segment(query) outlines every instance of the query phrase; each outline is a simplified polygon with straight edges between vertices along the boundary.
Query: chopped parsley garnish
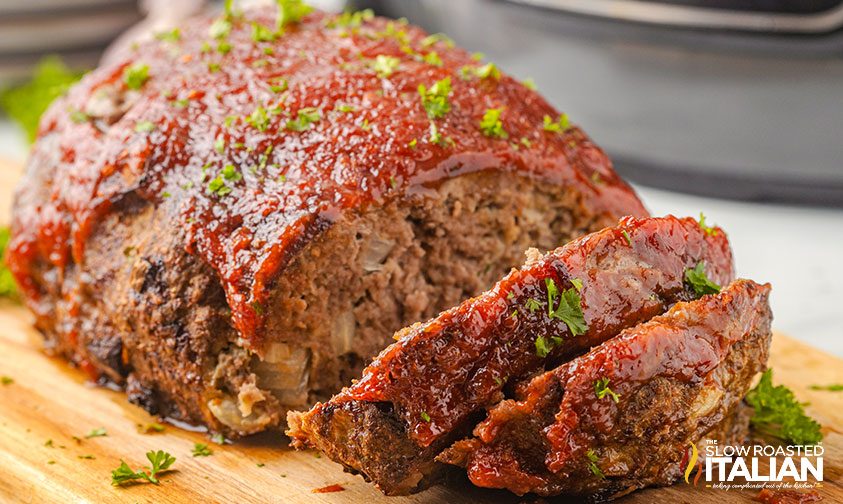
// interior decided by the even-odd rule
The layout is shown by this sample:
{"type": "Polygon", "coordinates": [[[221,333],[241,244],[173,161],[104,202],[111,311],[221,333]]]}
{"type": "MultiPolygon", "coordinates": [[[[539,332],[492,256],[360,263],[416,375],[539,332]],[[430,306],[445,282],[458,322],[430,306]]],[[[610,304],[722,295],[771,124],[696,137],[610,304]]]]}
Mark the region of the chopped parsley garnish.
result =
{"type": "Polygon", "coordinates": [[[419,84],[418,91],[421,98],[422,104],[429,118],[434,119],[441,118],[451,110],[451,106],[448,100],[448,97],[452,90],[450,76],[436,82],[428,89],[423,84],[419,84]]]}
{"type": "Polygon", "coordinates": [[[357,110],[357,107],[352,105],[339,103],[335,105],[335,110],[336,110],[343,113],[348,113],[353,112],[357,110]]]}
{"type": "Polygon", "coordinates": [[[553,121],[550,116],[545,115],[543,119],[543,127],[544,131],[550,132],[561,133],[567,130],[571,127],[568,116],[568,115],[564,113],[559,116],[558,121],[553,121]]]}
{"type": "Polygon", "coordinates": [[[95,460],[96,458],[94,455],[90,454],[86,454],[84,455],[79,455],[76,457],[80,459],[95,460]]]}
{"type": "Polygon", "coordinates": [[[586,456],[589,462],[589,469],[592,474],[597,477],[601,479],[606,479],[604,474],[597,464],[597,462],[599,459],[594,450],[591,449],[587,451],[586,456]]]}
{"type": "Polygon", "coordinates": [[[436,33],[426,36],[421,42],[421,46],[426,48],[434,45],[439,42],[442,42],[446,47],[450,48],[454,47],[455,43],[450,37],[443,33],[436,33]]]}
{"type": "Polygon", "coordinates": [[[300,132],[310,129],[311,124],[321,121],[321,113],[316,107],[307,107],[298,110],[296,120],[287,120],[286,127],[288,130],[300,132]]]}
{"type": "Polygon", "coordinates": [[[537,90],[537,87],[535,82],[533,78],[528,78],[524,80],[523,79],[522,83],[525,87],[533,91],[537,90]]]}
{"type": "Polygon", "coordinates": [[[578,292],[581,292],[583,287],[582,280],[578,278],[571,278],[570,281],[571,283],[578,292]]]}
{"type": "Polygon", "coordinates": [[[234,182],[238,181],[242,179],[242,175],[236,170],[235,166],[231,164],[226,164],[222,171],[222,174],[225,180],[233,181],[234,182]]]}
{"type": "Polygon", "coordinates": [[[273,31],[259,23],[253,22],[252,25],[252,37],[253,41],[258,42],[269,42],[274,40],[276,35],[273,31]]]}
{"type": "Polygon", "coordinates": [[[191,453],[193,457],[205,457],[213,455],[213,450],[208,447],[208,445],[201,443],[195,443],[191,453]]]}
{"type": "Polygon", "coordinates": [[[314,9],[310,6],[306,4],[301,0],[276,0],[278,8],[277,26],[277,30],[280,31],[287,25],[298,23],[307,15],[311,13],[314,9]]]}
{"type": "Polygon", "coordinates": [[[153,432],[157,432],[159,433],[165,431],[165,426],[158,423],[154,422],[147,424],[138,424],[138,431],[143,434],[148,434],[153,432]]]}
{"type": "Polygon", "coordinates": [[[686,283],[691,287],[698,298],[708,294],[716,294],[720,292],[721,287],[709,279],[704,271],[705,265],[705,261],[701,261],[693,268],[687,268],[684,275],[686,283]]]}
{"type": "Polygon", "coordinates": [[[560,337],[552,337],[548,339],[543,336],[538,336],[535,341],[536,355],[541,358],[545,358],[555,347],[561,345],[563,341],[560,337]]]}
{"type": "Polygon", "coordinates": [[[541,308],[541,303],[537,300],[533,298],[528,298],[525,304],[525,305],[528,310],[532,313],[541,308]]]}
{"type": "Polygon", "coordinates": [[[149,69],[148,65],[140,63],[136,63],[129,66],[123,71],[123,81],[129,89],[138,90],[144,85],[149,78],[149,69]]]}
{"type": "Polygon", "coordinates": [[[439,67],[443,66],[443,62],[440,57],[436,51],[432,51],[424,55],[423,61],[431,65],[439,67]]]}
{"type": "Polygon", "coordinates": [[[420,418],[421,416],[422,420],[428,423],[432,422],[431,421],[431,418],[427,412],[423,411],[420,414],[420,418]]]}
{"type": "Polygon", "coordinates": [[[275,93],[280,93],[286,91],[289,87],[287,79],[282,77],[275,77],[270,81],[275,83],[270,85],[270,89],[275,93]]]}
{"type": "Polygon", "coordinates": [[[232,26],[230,21],[226,18],[222,18],[215,20],[209,28],[209,36],[215,39],[221,39],[226,38],[229,34],[231,30],[232,26]]]}
{"type": "Polygon", "coordinates": [[[155,127],[154,123],[147,121],[140,121],[135,124],[134,130],[137,132],[149,132],[154,131],[155,127]]]}
{"type": "MultiPolygon", "coordinates": [[[[17,298],[17,287],[13,276],[3,260],[10,237],[10,231],[8,227],[0,227],[0,297],[5,297],[15,299],[17,298]]],[[[1,382],[5,385],[12,383],[12,379],[8,377],[3,377],[1,382]]]]}
{"type": "Polygon", "coordinates": [[[487,109],[482,118],[479,125],[481,130],[485,136],[492,138],[508,138],[508,133],[503,129],[503,125],[500,117],[502,112],[502,108],[495,108],[491,109],[487,109]]]}
{"type": "Polygon", "coordinates": [[[221,176],[217,176],[209,182],[208,186],[208,190],[212,193],[216,194],[219,196],[224,196],[230,193],[233,190],[225,184],[225,182],[221,176]]]}
{"type": "Polygon", "coordinates": [[[262,106],[258,106],[246,120],[249,124],[260,132],[264,132],[267,128],[269,123],[269,118],[266,109],[262,106]]]}
{"type": "Polygon", "coordinates": [[[610,381],[606,376],[602,378],[597,380],[594,385],[595,394],[598,399],[602,399],[608,395],[615,403],[619,403],[619,395],[610,389],[609,385],[610,381]]]}
{"type": "Polygon", "coordinates": [[[372,67],[380,78],[388,78],[399,68],[400,62],[400,58],[384,55],[377,55],[372,65],[372,67]]]}
{"type": "Polygon", "coordinates": [[[45,447],[48,447],[53,448],[54,446],[53,440],[52,439],[48,439],[44,444],[45,447]]]}
{"type": "Polygon", "coordinates": [[[160,32],[155,35],[155,38],[161,41],[171,42],[173,43],[178,42],[181,38],[180,30],[177,28],[168,31],[160,32]]]}
{"type": "Polygon", "coordinates": [[[217,52],[224,55],[229,53],[231,51],[232,47],[230,43],[226,41],[220,41],[217,45],[217,52]]]}
{"type": "Polygon", "coordinates": [[[0,383],[5,386],[6,385],[10,385],[14,383],[14,379],[8,376],[4,375],[0,377],[0,383]]]}
{"type": "Polygon", "coordinates": [[[623,229],[621,233],[628,245],[630,245],[632,244],[630,235],[628,231],[623,229]]]}
{"type": "Polygon", "coordinates": [[[82,73],[71,71],[58,56],[48,56],[39,62],[30,81],[19,86],[0,91],[0,106],[12,120],[16,123],[25,131],[30,142],[35,140],[41,115],[56,98],[64,94],[70,86],[81,78],[82,73]]]}
{"type": "Polygon", "coordinates": [[[107,436],[107,432],[105,428],[103,427],[99,427],[101,428],[92,429],[89,433],[84,436],[87,440],[88,439],[96,437],[102,437],[107,436]]]}
{"type": "Polygon", "coordinates": [[[123,485],[129,482],[142,479],[154,484],[158,485],[160,482],[158,475],[163,472],[168,470],[177,459],[166,452],[160,450],[156,451],[150,451],[145,454],[150,463],[146,471],[142,470],[134,471],[121,458],[121,465],[116,469],[112,471],[112,486],[118,486],[123,485]]]}
{"type": "Polygon", "coordinates": [[[545,280],[548,293],[548,313],[549,317],[561,320],[566,324],[572,336],[582,335],[587,331],[587,327],[581,305],[581,298],[574,287],[567,289],[560,294],[555,283],[550,277],[545,280]],[[558,306],[554,308],[557,296],[559,300],[558,306]]]}
{"type": "Polygon", "coordinates": [[[783,385],[773,386],[772,381],[772,370],[768,369],[762,376],[757,386],[748,393],[746,397],[747,403],[754,408],[754,414],[750,421],[753,427],[760,432],[773,436],[797,445],[815,445],[822,440],[821,426],[813,419],[805,414],[803,404],[797,401],[792,391],[783,385]]]}
{"type": "Polygon", "coordinates": [[[500,71],[495,64],[490,62],[476,69],[475,73],[478,77],[482,79],[491,78],[495,80],[499,80],[501,76],[501,72],[500,71]]]}
{"type": "Polygon", "coordinates": [[[370,8],[358,11],[350,12],[345,12],[335,17],[330,19],[325,22],[326,27],[331,28],[335,28],[339,27],[344,28],[359,28],[363,22],[368,21],[374,18],[374,13],[370,8]]]}
{"type": "Polygon", "coordinates": [[[709,236],[717,236],[717,228],[713,226],[706,226],[706,218],[703,212],[700,212],[699,216],[699,220],[698,222],[701,229],[709,236]]]}
{"type": "Polygon", "coordinates": [[[831,384],[827,385],[811,385],[810,388],[812,390],[827,391],[836,392],[843,391],[843,384],[831,384]]]}
{"type": "Polygon", "coordinates": [[[226,441],[225,437],[221,434],[213,434],[215,435],[211,436],[211,440],[215,443],[221,445],[225,445],[226,441]]]}

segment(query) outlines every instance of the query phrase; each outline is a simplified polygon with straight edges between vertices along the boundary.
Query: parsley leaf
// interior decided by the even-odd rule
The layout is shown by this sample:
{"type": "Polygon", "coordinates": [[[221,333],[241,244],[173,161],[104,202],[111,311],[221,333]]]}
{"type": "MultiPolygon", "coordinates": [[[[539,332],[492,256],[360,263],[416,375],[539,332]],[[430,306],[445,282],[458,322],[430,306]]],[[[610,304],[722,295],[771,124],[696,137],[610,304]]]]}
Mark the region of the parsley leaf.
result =
{"type": "Polygon", "coordinates": [[[557,133],[561,133],[567,130],[571,127],[569,119],[567,114],[563,113],[559,117],[555,123],[549,115],[545,115],[543,119],[543,127],[544,131],[557,133]]]}
{"type": "Polygon", "coordinates": [[[595,394],[598,399],[602,399],[608,395],[615,403],[619,403],[619,394],[615,393],[609,386],[610,379],[604,377],[597,380],[594,385],[595,394]]]}
{"type": "Polygon", "coordinates": [[[703,212],[700,212],[699,217],[699,225],[702,230],[709,236],[717,236],[717,231],[716,227],[712,226],[706,226],[706,218],[703,212]]]}
{"type": "Polygon", "coordinates": [[[107,436],[107,432],[105,428],[103,427],[99,427],[101,428],[92,429],[89,433],[84,436],[87,440],[88,439],[96,437],[102,437],[107,436]]]}
{"type": "Polygon", "coordinates": [[[550,318],[555,318],[563,321],[567,326],[572,336],[584,334],[587,330],[587,326],[582,309],[580,296],[574,287],[567,289],[560,294],[552,278],[547,278],[545,281],[548,293],[548,314],[550,318]],[[554,308],[557,296],[559,299],[559,304],[554,308]]]}
{"type": "Polygon", "coordinates": [[[10,385],[14,383],[14,379],[13,378],[9,376],[3,375],[4,376],[0,376],[0,384],[4,385],[10,385]]]}
{"type": "Polygon", "coordinates": [[[331,19],[327,20],[325,24],[327,28],[335,28],[339,27],[346,28],[358,28],[362,26],[363,22],[372,20],[374,17],[374,12],[370,9],[363,9],[365,10],[351,12],[347,11],[331,19]]]}
{"type": "Polygon", "coordinates": [[[491,138],[508,138],[508,133],[503,129],[503,125],[500,117],[502,112],[501,108],[487,109],[480,122],[480,128],[484,135],[491,138]]]}
{"type": "Polygon", "coordinates": [[[436,82],[428,89],[422,84],[419,85],[418,90],[424,108],[429,118],[434,119],[441,118],[451,110],[451,106],[448,100],[448,97],[452,90],[450,76],[436,82]]]}
{"type": "Polygon", "coordinates": [[[495,64],[490,62],[476,69],[475,73],[479,78],[483,79],[490,78],[495,80],[499,80],[501,76],[501,72],[500,71],[495,64]]]}
{"type": "Polygon", "coordinates": [[[400,63],[400,59],[396,57],[383,55],[377,55],[372,65],[372,67],[380,78],[389,78],[399,67],[400,63]]]}
{"type": "Polygon", "coordinates": [[[155,127],[154,123],[147,121],[140,121],[135,124],[134,131],[137,132],[149,132],[154,131],[155,127]]]}
{"type": "MultiPolygon", "coordinates": [[[[10,231],[8,227],[0,227],[0,297],[5,297],[13,299],[17,299],[17,287],[13,276],[11,272],[6,266],[3,260],[10,237],[10,231]]],[[[3,384],[7,384],[4,379],[3,384]]]]}
{"type": "Polygon", "coordinates": [[[252,40],[256,42],[269,42],[274,40],[276,35],[268,28],[257,22],[252,22],[252,40]]]}
{"type": "Polygon", "coordinates": [[[141,63],[136,63],[127,67],[126,68],[123,73],[123,81],[129,89],[138,90],[146,83],[149,78],[149,66],[141,63]]]}
{"type": "Polygon", "coordinates": [[[288,130],[300,132],[310,129],[311,124],[321,121],[321,113],[316,107],[306,107],[298,110],[296,120],[287,120],[286,127],[288,130]]]}
{"type": "Polygon", "coordinates": [[[192,457],[205,457],[213,455],[213,450],[209,448],[207,444],[199,443],[195,443],[192,452],[192,457]]]}
{"type": "Polygon", "coordinates": [[[835,383],[836,384],[822,385],[811,385],[810,388],[812,390],[818,390],[836,392],[843,391],[843,384],[839,384],[835,383]]]}
{"type": "Polygon", "coordinates": [[[283,27],[288,25],[298,23],[306,16],[311,13],[314,9],[301,0],[276,0],[278,8],[277,27],[278,31],[282,31],[283,27]]]}
{"type": "Polygon", "coordinates": [[[249,124],[260,132],[264,132],[267,128],[269,123],[269,120],[266,109],[262,106],[258,106],[246,119],[249,124]]]}
{"type": "Polygon", "coordinates": [[[160,473],[169,470],[176,459],[168,453],[161,450],[147,452],[146,456],[150,463],[148,469],[148,473],[142,470],[134,471],[121,459],[121,465],[112,471],[112,485],[119,486],[135,480],[143,479],[149,482],[157,485],[161,481],[156,477],[160,473]]]}
{"type": "Polygon", "coordinates": [[[601,479],[605,479],[605,476],[601,469],[598,467],[597,462],[599,459],[594,450],[591,449],[587,451],[586,455],[589,462],[589,469],[593,475],[601,479]]]}
{"type": "Polygon", "coordinates": [[[428,423],[432,422],[431,421],[431,418],[427,412],[423,411],[420,414],[420,418],[421,416],[422,420],[428,423]]]}
{"type": "Polygon", "coordinates": [[[701,261],[693,268],[687,268],[685,271],[685,282],[691,287],[698,298],[708,294],[716,294],[720,292],[721,288],[720,286],[708,279],[704,270],[705,266],[705,261],[701,261]]]}
{"type": "Polygon", "coordinates": [[[797,401],[792,391],[783,385],[773,386],[772,381],[772,370],[768,369],[762,376],[757,386],[746,395],[746,402],[756,410],[750,422],[758,431],[774,436],[797,445],[814,445],[820,442],[823,436],[820,430],[820,426],[816,421],[805,414],[803,404],[797,401]]]}
{"type": "Polygon", "coordinates": [[[528,310],[532,313],[534,312],[541,307],[541,303],[537,300],[534,298],[530,298],[526,301],[525,305],[528,310]]]}
{"type": "Polygon", "coordinates": [[[71,71],[58,56],[49,56],[42,59],[38,64],[30,81],[19,86],[0,91],[0,106],[12,120],[16,123],[25,131],[30,142],[35,140],[41,115],[56,98],[64,94],[70,86],[81,78],[82,73],[71,71]]]}

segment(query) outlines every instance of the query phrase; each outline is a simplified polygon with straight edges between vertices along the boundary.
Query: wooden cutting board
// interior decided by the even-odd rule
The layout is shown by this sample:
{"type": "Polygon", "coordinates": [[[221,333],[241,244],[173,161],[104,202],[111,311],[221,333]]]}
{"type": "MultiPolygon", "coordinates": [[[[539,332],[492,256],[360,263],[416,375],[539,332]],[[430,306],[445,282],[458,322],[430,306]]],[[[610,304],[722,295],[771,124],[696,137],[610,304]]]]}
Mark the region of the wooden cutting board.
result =
{"type": "MultiPolygon", "coordinates": [[[[357,476],[346,474],[338,465],[312,451],[300,452],[290,450],[281,434],[266,434],[222,446],[210,442],[205,434],[167,425],[163,433],[141,434],[137,427],[157,421],[139,408],[128,404],[123,393],[89,385],[82,373],[58,359],[47,357],[41,350],[40,336],[30,327],[31,317],[22,306],[0,301],[0,374],[15,380],[0,387],[0,502],[146,502],[150,503],[347,502],[381,503],[444,502],[452,504],[474,502],[520,502],[517,498],[505,492],[476,489],[461,479],[410,497],[387,498],[357,476]],[[110,486],[110,472],[124,460],[135,469],[146,465],[145,452],[162,449],[177,457],[172,471],[163,475],[161,485],[141,484],[118,488],[110,486]],[[194,443],[207,443],[214,451],[209,457],[191,457],[194,443]],[[86,439],[86,433],[103,426],[108,435],[86,439]],[[342,491],[316,494],[314,490],[340,484],[342,491]]],[[[825,484],[820,490],[826,502],[843,502],[843,393],[810,390],[812,384],[843,383],[843,361],[779,334],[774,337],[770,365],[775,369],[775,382],[789,385],[800,400],[811,402],[806,410],[825,427],[825,484]]],[[[757,492],[720,491],[681,484],[668,488],[643,490],[618,501],[625,503],[727,503],[751,502],[757,492]]],[[[0,223],[6,220],[10,186],[17,177],[18,167],[0,162],[0,223]]]]}

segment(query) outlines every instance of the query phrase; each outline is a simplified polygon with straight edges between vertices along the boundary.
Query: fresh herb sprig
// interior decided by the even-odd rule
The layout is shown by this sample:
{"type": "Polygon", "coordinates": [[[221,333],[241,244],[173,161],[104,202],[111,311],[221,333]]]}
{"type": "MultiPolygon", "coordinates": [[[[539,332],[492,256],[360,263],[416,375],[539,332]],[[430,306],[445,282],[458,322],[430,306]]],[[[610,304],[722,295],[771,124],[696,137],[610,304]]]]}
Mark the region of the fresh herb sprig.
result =
{"type": "Polygon", "coordinates": [[[150,451],[145,454],[150,463],[147,471],[141,470],[135,471],[130,468],[126,462],[121,459],[121,465],[116,469],[112,471],[112,485],[119,486],[138,480],[145,480],[156,485],[160,483],[158,476],[161,473],[170,469],[176,458],[161,449],[157,451],[150,451]]]}
{"type": "Polygon", "coordinates": [[[581,305],[581,297],[574,286],[560,293],[553,279],[547,278],[545,280],[547,291],[548,314],[550,318],[561,320],[566,324],[572,336],[577,336],[583,334],[587,331],[587,327],[581,305]]]}
{"type": "Polygon", "coordinates": [[[17,299],[18,294],[16,285],[12,273],[5,265],[4,259],[7,246],[10,239],[10,231],[8,227],[2,227],[0,230],[0,297],[4,297],[8,298],[17,299]]]}
{"type": "Polygon", "coordinates": [[[611,398],[615,403],[619,402],[620,395],[613,391],[609,386],[610,381],[609,378],[604,377],[597,380],[594,385],[595,394],[598,399],[602,399],[607,396],[611,397],[611,398]]]}
{"type": "Polygon", "coordinates": [[[685,270],[685,281],[692,289],[698,298],[708,294],[716,294],[720,292],[721,288],[720,286],[709,279],[705,272],[705,261],[701,261],[693,268],[689,268],[685,270]]]}
{"type": "Polygon", "coordinates": [[[0,91],[0,106],[12,120],[18,124],[25,132],[30,142],[35,140],[41,115],[56,98],[64,94],[68,88],[82,77],[83,73],[70,70],[58,56],[48,56],[41,60],[36,68],[30,81],[19,86],[0,91]]]}
{"type": "Polygon", "coordinates": [[[746,395],[746,402],[755,409],[751,422],[754,428],[760,432],[773,436],[797,445],[814,445],[820,442],[823,437],[820,424],[806,414],[802,403],[797,400],[791,390],[782,385],[774,386],[772,382],[772,370],[768,369],[762,376],[757,386],[746,395]]]}

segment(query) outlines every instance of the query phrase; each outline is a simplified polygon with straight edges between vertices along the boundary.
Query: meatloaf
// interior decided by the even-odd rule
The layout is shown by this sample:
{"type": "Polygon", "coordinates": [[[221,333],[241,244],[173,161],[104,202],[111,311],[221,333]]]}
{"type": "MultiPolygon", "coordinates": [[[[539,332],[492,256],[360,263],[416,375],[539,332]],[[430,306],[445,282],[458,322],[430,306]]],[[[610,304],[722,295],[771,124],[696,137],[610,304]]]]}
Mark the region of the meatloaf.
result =
{"type": "Polygon", "coordinates": [[[647,215],[633,191],[615,174],[605,154],[534,91],[488,63],[481,62],[440,35],[429,36],[414,26],[361,13],[338,15],[265,7],[201,18],[128,48],[94,71],[53,104],[43,118],[24,178],[17,191],[8,261],[50,351],[67,357],[98,381],[124,385],[130,400],[154,413],[205,426],[232,437],[283,425],[287,409],[305,407],[336,392],[386,345],[392,332],[477,294],[517,263],[527,246],[548,249],[628,215],[647,215]]]}
{"type": "Polygon", "coordinates": [[[682,475],[682,458],[690,443],[697,442],[736,410],[750,387],[752,379],[765,368],[771,339],[770,286],[740,279],[716,295],[707,295],[697,301],[677,303],[665,314],[623,331],[620,335],[572,361],[536,377],[516,391],[516,398],[498,403],[475,429],[473,438],[457,443],[439,458],[467,468],[470,481],[481,487],[506,488],[520,495],[530,492],[545,496],[563,493],[609,498],[651,485],[671,485],[682,475]]]}
{"type": "Polygon", "coordinates": [[[360,379],[327,402],[319,403],[306,413],[291,412],[287,418],[294,447],[312,446],[372,481],[386,494],[404,494],[424,487],[434,481],[443,467],[435,460],[440,453],[469,432],[486,409],[500,402],[518,381],[570,359],[632,327],[666,311],[674,303],[694,299],[700,293],[702,277],[712,286],[729,284],[733,277],[732,255],[726,235],[721,229],[705,227],[693,219],[672,217],[641,219],[626,217],[614,226],[580,238],[543,256],[533,253],[523,267],[510,273],[488,291],[453,308],[424,323],[417,323],[396,333],[397,342],[383,351],[364,371],[360,379]]]}

